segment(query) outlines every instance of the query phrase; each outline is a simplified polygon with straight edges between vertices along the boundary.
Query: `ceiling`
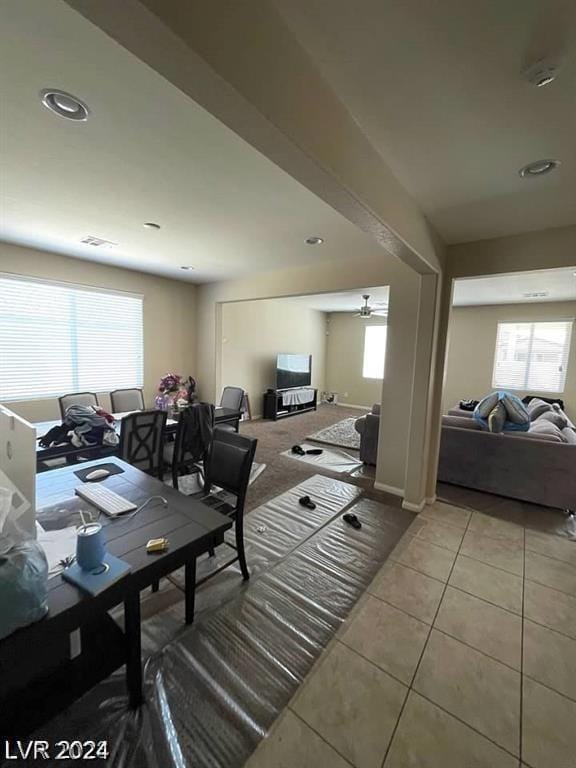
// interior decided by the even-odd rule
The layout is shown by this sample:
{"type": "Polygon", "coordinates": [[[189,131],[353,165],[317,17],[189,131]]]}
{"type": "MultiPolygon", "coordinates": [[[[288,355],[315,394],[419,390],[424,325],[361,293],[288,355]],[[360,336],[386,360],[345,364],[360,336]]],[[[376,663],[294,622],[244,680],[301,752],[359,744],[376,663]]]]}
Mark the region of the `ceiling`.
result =
{"type": "Polygon", "coordinates": [[[568,225],[576,223],[576,3],[572,0],[398,0],[361,0],[361,4],[347,0],[273,0],[281,14],[364,132],[446,241],[456,243],[568,225]],[[552,54],[564,62],[558,79],[549,85],[538,89],[523,80],[521,73],[527,65],[552,54]],[[563,165],[547,178],[520,179],[517,171],[528,162],[557,157],[563,165]]]}
{"type": "Polygon", "coordinates": [[[453,305],[460,306],[525,303],[560,301],[576,301],[576,266],[572,268],[545,270],[477,278],[455,280],[454,284],[453,305]],[[526,294],[546,294],[534,296],[526,296],[526,294]]]}
{"type": "Polygon", "coordinates": [[[320,261],[368,257],[380,246],[131,54],[60,0],[0,0],[0,239],[86,259],[197,282],[202,282],[320,261]],[[42,106],[38,94],[45,87],[61,88],[84,100],[93,112],[86,123],[63,120],[42,106]],[[79,243],[87,235],[118,243],[109,249],[79,243]],[[310,246],[304,243],[308,236],[323,236],[324,245],[310,246]],[[160,231],[143,229],[144,221],[160,223],[160,231]],[[184,272],[180,266],[194,266],[194,271],[184,272]]]}
{"type": "Polygon", "coordinates": [[[375,309],[382,309],[388,306],[389,294],[389,286],[375,287],[333,293],[328,293],[276,299],[280,301],[297,302],[307,308],[329,313],[336,312],[356,312],[364,302],[362,296],[367,293],[370,297],[369,305],[375,309]]]}

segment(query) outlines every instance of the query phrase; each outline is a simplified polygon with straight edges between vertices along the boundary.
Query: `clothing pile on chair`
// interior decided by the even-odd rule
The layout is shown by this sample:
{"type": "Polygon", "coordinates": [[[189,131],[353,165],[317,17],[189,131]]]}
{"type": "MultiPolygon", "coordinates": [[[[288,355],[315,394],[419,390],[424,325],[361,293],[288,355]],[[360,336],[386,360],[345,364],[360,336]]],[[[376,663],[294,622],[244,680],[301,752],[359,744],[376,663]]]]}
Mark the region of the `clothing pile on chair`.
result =
{"type": "Polygon", "coordinates": [[[114,427],[114,417],[102,409],[91,406],[77,405],[72,405],[66,409],[63,423],[50,429],[46,434],[39,439],[40,446],[45,448],[66,443],[70,443],[76,447],[100,445],[107,446],[117,446],[119,439],[114,427]]]}

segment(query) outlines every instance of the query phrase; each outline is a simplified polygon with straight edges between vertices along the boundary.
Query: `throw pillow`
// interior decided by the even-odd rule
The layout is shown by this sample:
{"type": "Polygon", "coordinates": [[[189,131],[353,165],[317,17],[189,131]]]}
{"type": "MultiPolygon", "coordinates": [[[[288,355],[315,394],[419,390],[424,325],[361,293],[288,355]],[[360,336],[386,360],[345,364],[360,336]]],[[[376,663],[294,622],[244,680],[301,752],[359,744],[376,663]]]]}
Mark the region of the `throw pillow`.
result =
{"type": "Polygon", "coordinates": [[[576,445],[576,431],[569,427],[567,427],[561,431],[567,443],[574,445],[576,445]]]}
{"type": "Polygon", "coordinates": [[[549,404],[538,398],[533,398],[527,406],[526,406],[532,422],[534,421],[545,412],[552,410],[552,405],[549,404]]]}
{"type": "Polygon", "coordinates": [[[488,417],[488,427],[490,432],[497,433],[502,433],[506,419],[506,410],[502,401],[499,401],[491,411],[488,417]]]}
{"type": "Polygon", "coordinates": [[[484,420],[487,419],[490,413],[498,402],[499,398],[499,392],[494,392],[482,399],[476,407],[474,413],[475,417],[479,417],[484,420]]]}
{"type": "Polygon", "coordinates": [[[507,419],[514,424],[522,425],[527,424],[532,420],[526,407],[518,397],[507,392],[504,392],[501,398],[501,401],[504,405],[507,415],[507,419]]]}

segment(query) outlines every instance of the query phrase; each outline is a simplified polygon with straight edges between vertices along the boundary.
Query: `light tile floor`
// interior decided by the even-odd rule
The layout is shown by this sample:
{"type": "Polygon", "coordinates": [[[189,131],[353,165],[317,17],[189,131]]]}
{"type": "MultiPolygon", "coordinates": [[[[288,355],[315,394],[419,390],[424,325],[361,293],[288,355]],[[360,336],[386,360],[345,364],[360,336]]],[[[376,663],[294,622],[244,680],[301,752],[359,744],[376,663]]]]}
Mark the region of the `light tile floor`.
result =
{"type": "Polygon", "coordinates": [[[576,768],[576,543],[438,501],[418,516],[270,732],[246,764],[246,768],[521,768],[576,768]]]}

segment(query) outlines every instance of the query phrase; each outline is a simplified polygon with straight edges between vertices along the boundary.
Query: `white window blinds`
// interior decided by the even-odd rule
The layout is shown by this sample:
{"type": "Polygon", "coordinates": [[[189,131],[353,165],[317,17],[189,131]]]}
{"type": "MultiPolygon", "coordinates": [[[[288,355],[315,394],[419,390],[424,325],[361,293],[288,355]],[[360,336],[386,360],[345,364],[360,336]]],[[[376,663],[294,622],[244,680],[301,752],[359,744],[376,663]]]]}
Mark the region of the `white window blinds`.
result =
{"type": "Polygon", "coordinates": [[[558,321],[510,323],[498,323],[494,370],[493,375],[493,388],[560,393],[564,391],[573,322],[569,321],[558,321]]]}
{"type": "Polygon", "coordinates": [[[363,377],[373,379],[383,379],[384,377],[387,330],[387,325],[374,325],[365,327],[364,351],[363,362],[363,377]]]}
{"type": "Polygon", "coordinates": [[[87,391],[102,392],[119,388],[143,385],[143,348],[142,297],[106,291],[10,277],[0,275],[0,401],[21,400],[55,397],[67,393],[87,391]]]}

